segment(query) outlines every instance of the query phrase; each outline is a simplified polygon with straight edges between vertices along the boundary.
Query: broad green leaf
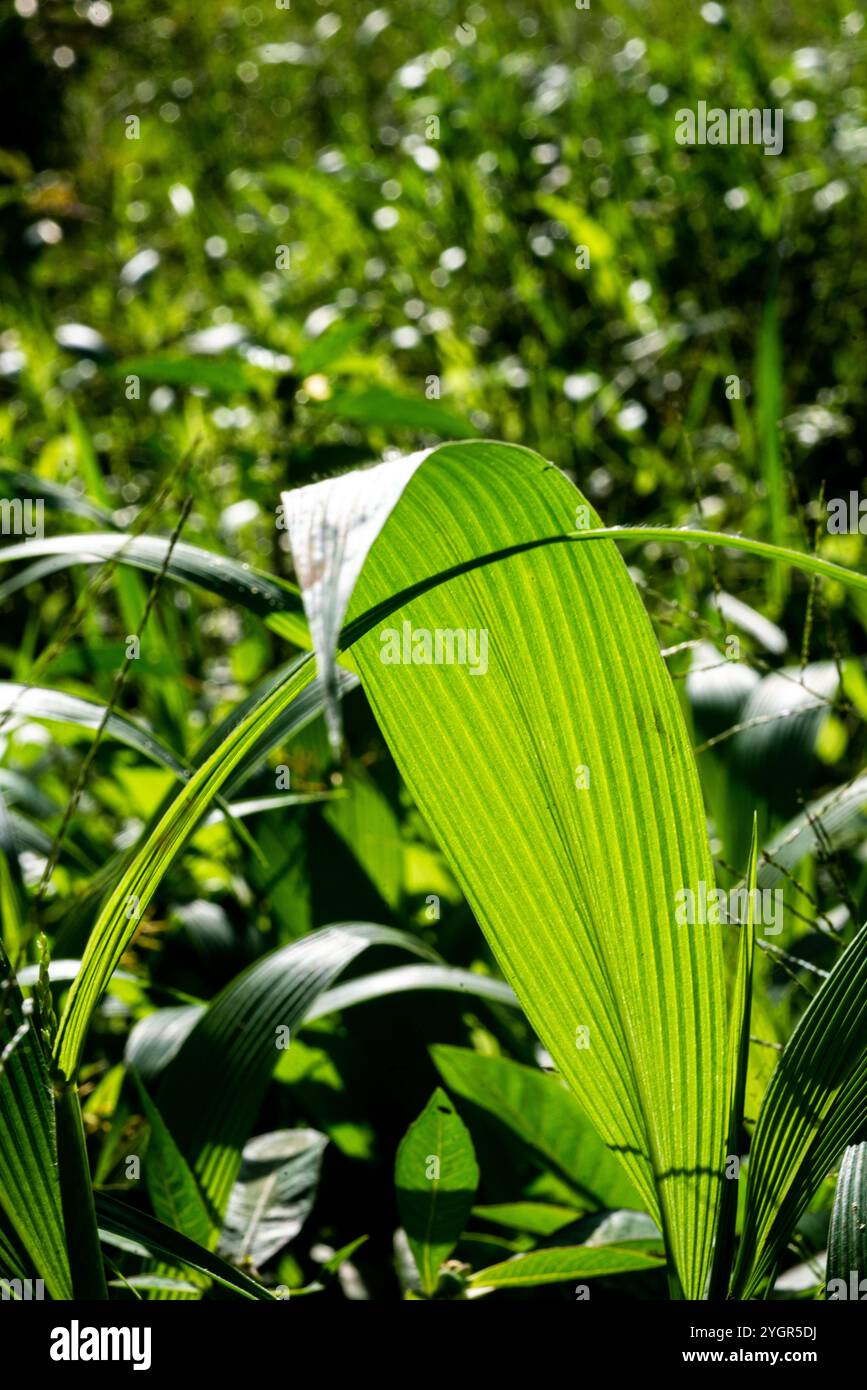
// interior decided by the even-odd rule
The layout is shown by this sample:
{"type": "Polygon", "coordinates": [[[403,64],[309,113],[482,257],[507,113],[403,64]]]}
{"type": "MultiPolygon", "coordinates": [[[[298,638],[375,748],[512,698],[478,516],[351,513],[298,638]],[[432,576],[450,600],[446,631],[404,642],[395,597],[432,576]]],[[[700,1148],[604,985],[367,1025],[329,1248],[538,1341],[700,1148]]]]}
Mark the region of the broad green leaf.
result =
{"type": "Polygon", "coordinates": [[[573,1208],[538,1202],[522,1201],[472,1207],[472,1215],[482,1220],[540,1236],[551,1236],[558,1230],[574,1222],[576,1214],[573,1208]]]}
{"type": "Polygon", "coordinates": [[[72,1298],[72,1286],[66,1250],[58,1170],[56,1128],[51,1088],[40,1040],[36,1037],[31,1004],[23,1000],[4,952],[0,949],[0,1205],[19,1243],[23,1246],[52,1298],[65,1299],[72,1298]]]}
{"type": "Polygon", "coordinates": [[[431,1048],[431,1056],[451,1094],[480,1107],[500,1123],[507,1126],[531,1150],[537,1162],[554,1171],[575,1193],[578,1205],[608,1208],[641,1206],[641,1200],[622,1167],[603,1143],[562,1080],[506,1058],[487,1056],[456,1047],[437,1045],[431,1048]]]}
{"type": "Polygon", "coordinates": [[[666,1260],[661,1241],[633,1241],[625,1246],[575,1246],[538,1250],[474,1272],[468,1282],[475,1288],[516,1288],[603,1277],[624,1273],[650,1271],[662,1268],[666,1260]]]}
{"type": "Polygon", "coordinates": [[[732,1289],[735,1297],[750,1297],[770,1274],[779,1253],[812,1196],[845,1147],[857,1139],[867,1120],[867,991],[863,988],[867,961],[867,927],[863,927],[841,955],[800,1018],[781,1055],[762,1104],[751,1147],[742,1238],[732,1289]]]}
{"type": "Polygon", "coordinates": [[[126,1243],[125,1248],[176,1265],[181,1264],[207,1275],[231,1292],[246,1299],[274,1301],[274,1295],[254,1280],[199,1244],[157,1220],[115,1199],[105,1192],[96,1192],[95,1200],[101,1235],[105,1233],[126,1243]]]}
{"type": "Polygon", "coordinates": [[[201,1244],[207,1244],[210,1234],[208,1213],[197,1184],[162,1117],[139,1078],[134,1076],[150,1132],[144,1163],[144,1174],[148,1192],[156,1217],[167,1225],[201,1244]]]}
{"type": "Polygon", "coordinates": [[[422,943],[405,933],[372,924],[349,924],[326,928],[263,957],[236,977],[199,1017],[163,1074],[158,1100],[164,1118],[198,1180],[207,1203],[213,1229],[218,1231],[241,1163],[241,1150],[249,1137],[273,1071],[311,1005],[345,967],[370,945],[390,946],[430,955],[422,943]]]}
{"type": "Polygon", "coordinates": [[[843,1280],[846,1289],[845,1297],[851,1297],[852,1278],[853,1272],[856,1284],[867,1277],[867,1142],[862,1141],[847,1147],[841,1161],[828,1238],[828,1299],[834,1298],[830,1286],[832,1280],[843,1280]]]}
{"type": "Polygon", "coordinates": [[[583,498],[551,464],[519,447],[471,443],[439,447],[428,455],[305,489],[305,536],[319,538],[316,567],[296,564],[317,653],[321,654],[367,548],[343,635],[402,775],[448,860],[531,1022],[605,1141],[616,1151],[667,1241],[685,1295],[702,1296],[710,1266],[723,1163],[727,1078],[722,931],[679,927],[673,919],[679,891],[713,879],[699,784],[679,705],[634,585],[616,549],[561,540],[574,526],[583,498]],[[407,625],[433,641],[434,633],[465,634],[464,664],[395,661],[407,625]],[[360,539],[355,540],[348,503],[363,497],[360,539]]]}
{"type": "Polygon", "coordinates": [[[436,1291],[440,1266],[447,1260],[462,1233],[471,1209],[480,1177],[471,1138],[447,1094],[438,1086],[417,1120],[411,1124],[398,1149],[395,1168],[395,1178],[399,1214],[418,1268],[423,1292],[431,1297],[436,1291]]]}
{"type": "Polygon", "coordinates": [[[257,1136],[245,1144],[238,1178],[231,1192],[218,1248],[222,1255],[236,1264],[260,1268],[298,1235],[314,1204],[327,1137],[313,1129],[279,1130],[257,1136]]]}

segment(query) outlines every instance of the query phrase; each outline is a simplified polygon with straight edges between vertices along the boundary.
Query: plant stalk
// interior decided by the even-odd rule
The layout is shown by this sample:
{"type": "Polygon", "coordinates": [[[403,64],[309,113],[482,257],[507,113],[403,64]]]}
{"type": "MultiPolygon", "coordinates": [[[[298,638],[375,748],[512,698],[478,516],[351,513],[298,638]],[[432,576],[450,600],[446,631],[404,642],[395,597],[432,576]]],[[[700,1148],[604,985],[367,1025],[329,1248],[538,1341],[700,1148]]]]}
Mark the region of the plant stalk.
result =
{"type": "Polygon", "coordinates": [[[88,1301],[107,1301],[108,1296],[97,1226],[92,1186],[77,1086],[69,1082],[56,1095],[57,1144],[61,1197],[74,1299],[88,1301]]]}

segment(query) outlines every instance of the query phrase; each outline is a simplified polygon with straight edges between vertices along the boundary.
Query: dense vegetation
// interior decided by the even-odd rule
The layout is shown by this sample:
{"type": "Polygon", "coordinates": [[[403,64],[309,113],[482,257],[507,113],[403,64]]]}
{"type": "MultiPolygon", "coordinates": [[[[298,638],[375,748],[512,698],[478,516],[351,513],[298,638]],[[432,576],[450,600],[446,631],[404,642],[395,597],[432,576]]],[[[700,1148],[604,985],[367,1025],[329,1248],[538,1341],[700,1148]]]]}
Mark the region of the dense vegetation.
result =
{"type": "Polygon", "coordinates": [[[50,1298],[482,1298],[849,1297],[830,1281],[864,1276],[867,1130],[866,563],[858,508],[863,486],[867,26],[848,5],[571,4],[564,0],[409,0],[399,6],[18,0],[2,19],[0,421],[2,481],[0,742],[0,1279],[42,1278],[50,1298]],[[678,144],[674,113],[698,106],[782,110],[784,146],[678,144]]]}

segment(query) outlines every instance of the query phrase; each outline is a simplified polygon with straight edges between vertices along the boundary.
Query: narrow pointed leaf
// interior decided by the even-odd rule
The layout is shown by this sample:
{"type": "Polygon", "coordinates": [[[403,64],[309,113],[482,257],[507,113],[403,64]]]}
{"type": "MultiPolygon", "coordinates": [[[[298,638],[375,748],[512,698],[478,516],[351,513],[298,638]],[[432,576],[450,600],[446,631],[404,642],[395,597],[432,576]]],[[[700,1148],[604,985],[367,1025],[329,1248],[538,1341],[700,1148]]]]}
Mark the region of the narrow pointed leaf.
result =
{"type": "Polygon", "coordinates": [[[665,1259],[661,1241],[635,1242],[625,1246],[577,1246],[538,1250],[474,1272],[469,1281],[472,1287],[517,1288],[610,1276],[616,1274],[658,1270],[664,1265],[665,1259]]]}
{"type": "Polygon", "coordinates": [[[163,573],[177,582],[198,587],[252,612],[287,638],[306,648],[309,640],[298,593],[294,586],[225,556],[182,542],[175,543],[167,560],[171,541],[157,536],[93,532],[79,535],[63,535],[28,541],[0,549],[0,562],[35,561],[47,557],[70,566],[100,564],[111,561],[153,573],[163,573]]]}
{"type": "Polygon", "coordinates": [[[163,877],[237,765],[256,746],[267,728],[313,680],[313,662],[308,658],[301,661],[234,726],[222,744],[214,750],[175,797],[148,838],[131,859],[101,911],[88,940],[81,969],[71,987],[55,1040],[55,1060],[61,1072],[68,1077],[75,1074],[90,1018],[115,967],[136,930],[137,923],[163,877]]]}
{"type": "Polygon", "coordinates": [[[734,1250],[740,1156],[738,1145],[744,1122],[744,1109],[749,1059],[754,947],[757,858],[757,818],[754,814],[751,847],[746,879],[748,897],[747,922],[740,925],[739,948],[729,1024],[729,1045],[731,1089],[726,1164],[735,1163],[738,1169],[733,1175],[726,1170],[710,1297],[724,1297],[728,1287],[734,1250]]]}
{"type": "Polygon", "coordinates": [[[176,1265],[181,1264],[207,1275],[231,1292],[246,1299],[274,1301],[274,1295],[254,1280],[199,1244],[161,1222],[102,1192],[97,1192],[95,1198],[100,1231],[129,1242],[152,1257],[176,1265]]]}
{"type": "Polygon", "coordinates": [[[411,1124],[399,1147],[395,1167],[395,1179],[400,1217],[419,1271],[422,1290],[430,1297],[436,1290],[440,1266],[448,1258],[461,1235],[471,1210],[480,1176],[471,1138],[447,1094],[438,1086],[418,1119],[411,1124]]]}
{"type": "Polygon", "coordinates": [[[144,1161],[144,1176],[155,1215],[164,1223],[201,1244],[206,1244],[210,1235],[210,1224],[206,1207],[196,1182],[155,1104],[136,1075],[137,1088],[150,1131],[148,1146],[144,1161]]]}

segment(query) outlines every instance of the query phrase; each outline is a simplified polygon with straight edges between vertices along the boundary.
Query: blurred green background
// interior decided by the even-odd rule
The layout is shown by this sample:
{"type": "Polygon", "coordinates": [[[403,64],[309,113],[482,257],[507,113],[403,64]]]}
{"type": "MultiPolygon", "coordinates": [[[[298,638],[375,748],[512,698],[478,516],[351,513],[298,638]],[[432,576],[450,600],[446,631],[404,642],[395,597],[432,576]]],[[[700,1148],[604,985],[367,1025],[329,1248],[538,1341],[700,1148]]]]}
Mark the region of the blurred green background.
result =
{"type": "MultiPolygon", "coordinates": [[[[474,434],[528,444],[566,470],[608,523],[696,524],[759,535],[863,567],[864,538],[826,535],[822,500],[864,489],[867,263],[864,259],[867,31],[862,10],[845,3],[547,3],[404,0],[398,5],[108,0],[11,0],[3,6],[0,165],[0,445],[8,495],[54,484],[68,491],[49,532],[132,527],[169,536],[186,492],[194,499],[182,539],[277,575],[291,575],[285,533],[274,524],[280,490],[379,457],[474,434]],[[683,147],[674,141],[676,110],[698,104],[783,109],[784,151],[775,158],[755,146],[683,147]],[[100,510],[69,514],[70,493],[100,510]]],[[[120,982],[97,1018],[83,1079],[98,1181],[111,1187],[136,1136],[134,1101],[115,1107],[124,1042],[133,1021],[180,990],[207,999],[247,961],[322,924],[351,917],[415,926],[454,965],[494,969],[470,914],[397,775],[366,705],[357,695],[346,701],[348,764],[335,773],[318,722],[271,761],[291,766],[293,790],[350,796],[255,822],[256,857],[221,824],[204,828],[172,871],[125,962],[145,983],[120,982]],[[424,914],[431,893],[443,904],[438,924],[424,914]]],[[[864,653],[867,605],[827,584],[821,594],[750,557],[650,543],[629,551],[698,744],[745,721],[751,728],[699,757],[721,883],[742,873],[753,808],[765,840],[816,795],[847,784],[863,764],[867,685],[851,654],[864,653]],[[729,631],[738,632],[743,664],[705,679],[729,631]],[[728,594],[723,627],[711,599],[728,594]]],[[[290,1050],[260,1126],[311,1122],[333,1140],[315,1233],[333,1246],[372,1230],[361,1268],[373,1295],[392,1294],[393,1150],[437,1080],[426,1051],[432,1039],[543,1064],[527,1024],[508,1010],[429,997],[392,999],[314,1024],[290,1050]]],[[[168,583],[121,703],[183,758],[289,653],[287,643],[238,606],[168,583]]],[[[85,606],[81,639],[49,647],[89,577],[47,563],[21,580],[3,566],[2,675],[47,686],[106,700],[147,590],[128,570],[85,606]]],[[[99,869],[136,840],[173,780],[114,742],[101,747],[39,918],[60,958],[79,955],[104,883],[99,869]]],[[[22,871],[32,889],[58,826],[81,760],[69,727],[22,724],[4,742],[22,871]]],[[[833,847],[806,847],[787,901],[786,945],[827,966],[835,956],[814,920],[821,907],[840,930],[867,910],[866,820],[854,798],[833,847]]],[[[474,1129],[487,1203],[563,1194],[481,1122],[474,1129]]],[[[770,1006],[756,1024],[768,1039],[783,1038],[800,1005],[790,971],[764,959],[760,967],[770,1006]]],[[[459,1253],[477,1261],[507,1247],[490,1233],[459,1253]]],[[[274,766],[254,778],[251,793],[274,793],[274,766]]],[[[291,1259],[281,1278],[302,1281],[291,1259]]]]}
{"type": "MultiPolygon", "coordinates": [[[[67,440],[69,403],[85,418],[110,491],[128,490],[130,506],[194,438],[202,439],[212,519],[242,491],[271,510],[276,486],[360,457],[469,429],[534,446],[574,474],[611,521],[659,515],[681,522],[700,492],[716,525],[762,527],[769,467],[762,441],[760,352],[766,327],[766,411],[783,422],[778,447],[803,504],[816,498],[821,477],[835,496],[860,471],[865,372],[864,162],[867,157],[864,14],[844,4],[654,4],[406,3],[390,8],[309,3],[249,5],[21,0],[4,21],[3,226],[2,444],[20,461],[58,478],[74,466],[67,440]],[[753,146],[683,148],[674,142],[675,110],[697,104],[783,109],[785,150],[775,159],[753,146]],[[146,358],[139,404],[124,398],[125,360],[146,358]],[[740,377],[740,400],[726,400],[726,376],[740,377]],[[588,268],[576,267],[576,246],[590,250],[588,268]]],[[[798,526],[787,495],[785,527],[798,526]]]]}

